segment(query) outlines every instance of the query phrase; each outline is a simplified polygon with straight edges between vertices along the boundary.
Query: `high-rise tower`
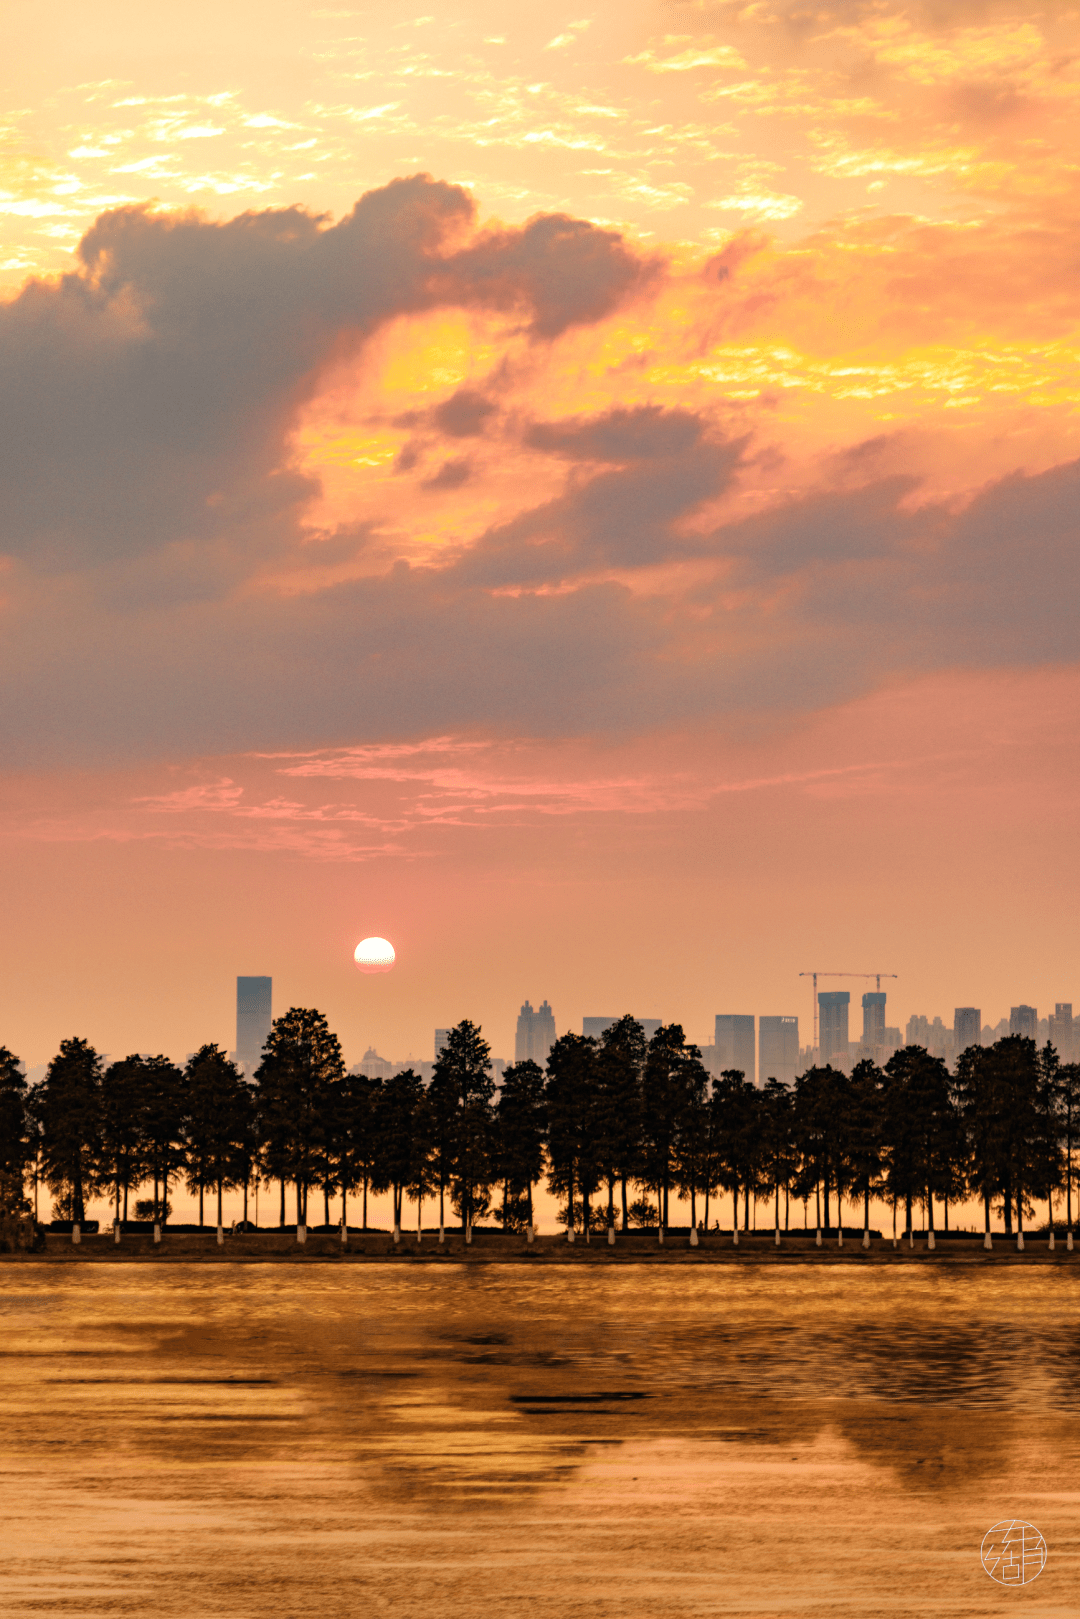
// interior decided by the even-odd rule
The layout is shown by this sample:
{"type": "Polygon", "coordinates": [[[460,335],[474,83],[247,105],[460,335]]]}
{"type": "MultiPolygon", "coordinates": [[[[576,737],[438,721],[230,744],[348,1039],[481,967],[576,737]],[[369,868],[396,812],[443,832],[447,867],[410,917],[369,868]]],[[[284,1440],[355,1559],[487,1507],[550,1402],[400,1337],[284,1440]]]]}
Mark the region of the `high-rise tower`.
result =
{"type": "Polygon", "coordinates": [[[819,1061],[821,1065],[831,1065],[846,1068],[849,1057],[849,1036],[848,1029],[850,992],[844,991],[819,992],[819,1061]]]}
{"type": "Polygon", "coordinates": [[[260,1064],[263,1047],[270,1033],[272,1021],[272,978],[268,976],[238,976],[236,1010],[236,1060],[243,1068],[246,1077],[250,1080],[260,1064]]]}
{"type": "Polygon", "coordinates": [[[981,1009],[972,1007],[961,1007],[954,1010],[954,1034],[957,1054],[971,1047],[981,1045],[982,1036],[981,1009]]]}
{"type": "Polygon", "coordinates": [[[556,1031],[552,1010],[546,998],[535,1011],[528,1000],[523,1004],[518,1017],[515,1044],[515,1062],[531,1060],[541,1066],[545,1065],[550,1051],[556,1040],[556,1031]]]}
{"type": "Polygon", "coordinates": [[[728,1070],[740,1070],[751,1084],[756,1084],[755,1016],[746,1014],[718,1014],[715,1019],[716,1068],[718,1073],[728,1070]]]}
{"type": "Polygon", "coordinates": [[[1021,1004],[1010,1009],[1010,1024],[1009,1028],[1010,1036],[1016,1035],[1036,1040],[1038,1036],[1038,1020],[1037,1009],[1027,1005],[1021,1004]]]}
{"type": "Polygon", "coordinates": [[[772,1077],[789,1086],[794,1086],[799,1062],[799,1041],[798,1018],[793,1016],[761,1016],[758,1020],[759,1072],[762,1084],[772,1077]]]}
{"type": "Polygon", "coordinates": [[[874,1060],[880,1061],[885,1041],[885,1024],[886,992],[865,992],[862,998],[863,1021],[862,1046],[874,1054],[874,1060]]]}

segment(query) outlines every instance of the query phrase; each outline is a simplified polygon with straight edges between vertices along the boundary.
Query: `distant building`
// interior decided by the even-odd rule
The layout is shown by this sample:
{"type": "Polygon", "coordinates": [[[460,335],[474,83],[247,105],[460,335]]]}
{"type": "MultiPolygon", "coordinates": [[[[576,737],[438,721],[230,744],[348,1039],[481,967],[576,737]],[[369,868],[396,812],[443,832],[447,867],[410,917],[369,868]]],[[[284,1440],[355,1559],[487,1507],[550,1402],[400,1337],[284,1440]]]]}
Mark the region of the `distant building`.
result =
{"type": "Polygon", "coordinates": [[[435,1032],[434,1049],[435,1060],[448,1043],[449,1036],[451,1031],[445,1028],[436,1028],[435,1032]]]}
{"type": "Polygon", "coordinates": [[[885,1035],[882,1058],[886,1062],[903,1044],[901,1031],[899,1027],[886,1026],[884,1033],[885,1035]]]}
{"type": "Polygon", "coordinates": [[[715,1041],[718,1072],[740,1070],[751,1084],[756,1084],[755,1016],[746,1014],[720,1014],[715,1017],[715,1041]]]}
{"type": "Polygon", "coordinates": [[[262,1051],[272,1027],[272,978],[268,976],[238,976],[236,982],[236,1060],[248,1079],[252,1078],[261,1061],[262,1051]]]}
{"type": "Polygon", "coordinates": [[[1038,1017],[1036,1008],[1021,1004],[1010,1009],[1009,1030],[1010,1035],[1015,1035],[1036,1040],[1038,1036],[1038,1017]]]}
{"type": "Polygon", "coordinates": [[[885,992],[876,991],[864,993],[862,999],[863,1025],[862,1037],[857,1054],[859,1060],[866,1058],[876,1063],[881,1063],[885,1040],[885,1019],[886,997],[885,992]]]}
{"type": "Polygon", "coordinates": [[[849,1035],[848,1031],[850,991],[831,991],[818,994],[820,1064],[846,1068],[849,1060],[849,1035]]]}
{"type": "Polygon", "coordinates": [[[517,1022],[515,1045],[515,1062],[531,1060],[541,1066],[545,1065],[550,1051],[556,1040],[556,1032],[553,1014],[547,999],[535,1011],[528,1000],[522,1005],[517,1022]]]}
{"type": "Polygon", "coordinates": [[[789,1087],[794,1085],[799,1066],[799,1039],[798,1018],[794,1016],[761,1016],[758,1021],[758,1070],[762,1084],[773,1077],[789,1087]]]}
{"type": "Polygon", "coordinates": [[[359,1073],[370,1079],[388,1080],[404,1065],[396,1064],[381,1057],[373,1048],[369,1046],[360,1062],[354,1069],[353,1073],[359,1073]]]}
{"type": "MultiPolygon", "coordinates": [[[[583,1018],[582,1032],[585,1037],[599,1040],[605,1032],[621,1019],[615,1016],[589,1016],[583,1018]]],[[[642,1028],[647,1041],[651,1039],[662,1025],[662,1019],[636,1018],[635,1020],[642,1028]]]]}
{"type": "Polygon", "coordinates": [[[1055,1012],[1049,1019],[1048,1039],[1054,1046],[1062,1060],[1070,1062],[1075,1061],[1076,1053],[1076,1029],[1073,1022],[1072,1003],[1055,1003],[1055,1012]]]}
{"type": "Polygon", "coordinates": [[[698,1045],[701,1062],[707,1073],[713,1078],[718,1077],[720,1071],[716,1062],[716,1047],[714,1042],[698,1045]]]}
{"type": "Polygon", "coordinates": [[[972,1007],[961,1007],[954,1010],[954,1033],[956,1049],[958,1054],[972,1046],[980,1046],[982,1038],[981,1009],[972,1007]]]}

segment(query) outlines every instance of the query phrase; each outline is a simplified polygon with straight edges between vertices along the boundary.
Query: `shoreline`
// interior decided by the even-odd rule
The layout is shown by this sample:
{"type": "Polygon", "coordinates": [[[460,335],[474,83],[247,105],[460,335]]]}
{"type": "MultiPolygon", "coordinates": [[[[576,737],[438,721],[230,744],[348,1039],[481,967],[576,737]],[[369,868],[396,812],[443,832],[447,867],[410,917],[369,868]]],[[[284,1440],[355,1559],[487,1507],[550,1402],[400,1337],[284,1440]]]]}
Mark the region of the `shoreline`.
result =
{"type": "Polygon", "coordinates": [[[126,1234],[118,1245],[110,1232],[86,1235],[75,1245],[67,1234],[47,1232],[45,1249],[0,1254],[0,1264],[111,1264],[142,1263],[263,1264],[500,1264],[594,1266],[632,1264],[721,1265],[850,1264],[873,1265],[1067,1265],[1080,1260],[1080,1247],[1070,1254],[1062,1237],[1051,1252],[1044,1232],[1026,1239],[1024,1252],[1018,1251],[1015,1236],[993,1235],[993,1250],[985,1251],[982,1236],[937,1236],[937,1247],[929,1250],[925,1234],[916,1235],[913,1247],[904,1239],[874,1237],[865,1249],[860,1235],[846,1235],[842,1248],[833,1233],[818,1248],[813,1234],[783,1232],[777,1248],[772,1232],[741,1233],[737,1247],[728,1233],[703,1233],[698,1246],[691,1247],[688,1231],[670,1232],[662,1247],[653,1233],[619,1234],[613,1247],[602,1234],[588,1244],[580,1236],[571,1245],[563,1234],[537,1237],[530,1246],[521,1235],[484,1232],[467,1245],[458,1231],[439,1244],[436,1233],[426,1234],[418,1244],[415,1233],[404,1233],[396,1246],[389,1232],[351,1233],[345,1245],[338,1236],[312,1232],[299,1244],[294,1233],[268,1232],[227,1236],[220,1246],[213,1229],[204,1234],[164,1234],[160,1245],[149,1236],[126,1234]]]}

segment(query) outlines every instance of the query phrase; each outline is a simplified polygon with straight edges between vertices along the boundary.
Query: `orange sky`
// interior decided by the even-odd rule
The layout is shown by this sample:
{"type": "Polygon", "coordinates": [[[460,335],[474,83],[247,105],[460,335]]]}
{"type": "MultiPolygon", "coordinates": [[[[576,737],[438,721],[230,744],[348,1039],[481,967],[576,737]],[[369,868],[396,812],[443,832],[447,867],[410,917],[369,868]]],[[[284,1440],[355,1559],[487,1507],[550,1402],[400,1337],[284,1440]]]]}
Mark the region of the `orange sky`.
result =
{"type": "Polygon", "coordinates": [[[993,1023],[1016,1001],[1080,1000],[1075,970],[1077,677],[1077,130],[1080,10],[1001,3],[625,4],[508,18],[506,6],[82,5],[39,2],[9,8],[0,118],[0,562],[3,885],[0,1039],[34,1064],[75,1032],[113,1053],[232,1042],[235,973],[273,973],[276,1003],[324,1006],[355,1060],[370,1042],[389,1056],[429,1056],[433,1026],[473,1015],[507,1054],[520,1001],[550,997],[560,1031],[589,1011],[666,1016],[704,1040],[716,1011],[798,1012],[808,1039],[807,967],[891,970],[889,1023],[976,1002],[993,1023]],[[398,945],[394,974],[360,980],[350,950],[369,932],[398,945]]]}

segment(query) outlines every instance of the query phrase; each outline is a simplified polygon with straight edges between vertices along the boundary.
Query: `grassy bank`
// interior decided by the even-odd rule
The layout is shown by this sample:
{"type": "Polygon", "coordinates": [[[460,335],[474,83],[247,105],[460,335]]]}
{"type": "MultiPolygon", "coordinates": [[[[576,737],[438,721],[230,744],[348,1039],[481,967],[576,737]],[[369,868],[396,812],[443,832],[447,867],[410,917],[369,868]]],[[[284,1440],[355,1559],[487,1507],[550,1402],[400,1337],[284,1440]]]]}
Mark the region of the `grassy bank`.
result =
{"type": "Polygon", "coordinates": [[[440,1246],[437,1232],[403,1233],[397,1246],[387,1232],[351,1232],[345,1245],[338,1236],[309,1231],[305,1244],[298,1243],[294,1232],[267,1231],[227,1236],[220,1246],[213,1230],[198,1234],[165,1232],[159,1245],[148,1235],[125,1234],[117,1245],[111,1232],[84,1236],[78,1245],[66,1234],[48,1232],[44,1251],[1,1255],[0,1263],[123,1264],[133,1262],[278,1263],[422,1263],[607,1265],[629,1263],[700,1265],[721,1264],[950,1264],[1071,1265],[1080,1255],[1068,1252],[1062,1236],[1051,1253],[1045,1232],[1025,1238],[1025,1252],[1017,1252],[1016,1238],[994,1235],[992,1252],[984,1251],[982,1236],[937,1235],[935,1249],[930,1249],[925,1234],[916,1234],[913,1246],[903,1237],[894,1248],[892,1237],[873,1237],[865,1250],[859,1234],[845,1232],[842,1247],[833,1231],[817,1247],[813,1233],[784,1232],[777,1248],[772,1232],[740,1233],[737,1247],[730,1232],[701,1233],[698,1247],[691,1247],[687,1229],[667,1231],[661,1247],[654,1232],[620,1233],[611,1247],[602,1233],[587,1243],[580,1237],[571,1245],[563,1234],[538,1237],[530,1246],[523,1236],[480,1230],[467,1245],[459,1232],[448,1233],[440,1246]]]}

